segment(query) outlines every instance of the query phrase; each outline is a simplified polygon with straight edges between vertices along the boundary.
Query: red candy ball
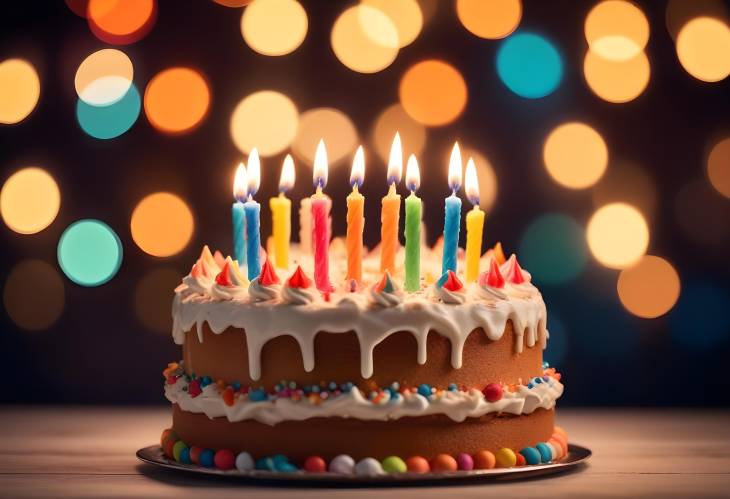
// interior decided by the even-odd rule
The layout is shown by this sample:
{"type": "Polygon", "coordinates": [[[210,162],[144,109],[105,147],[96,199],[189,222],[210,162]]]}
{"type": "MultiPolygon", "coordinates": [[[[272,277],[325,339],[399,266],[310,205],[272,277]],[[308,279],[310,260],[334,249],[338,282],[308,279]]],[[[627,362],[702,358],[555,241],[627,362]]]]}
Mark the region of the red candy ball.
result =
{"type": "Polygon", "coordinates": [[[173,451],[174,444],[175,444],[177,440],[176,436],[175,438],[169,438],[164,442],[162,447],[164,453],[168,458],[172,459],[174,458],[173,451]]]}
{"type": "Polygon", "coordinates": [[[431,463],[431,467],[432,471],[456,471],[458,466],[457,465],[457,461],[451,455],[445,454],[440,454],[433,458],[431,463]]]}
{"type": "Polygon", "coordinates": [[[326,471],[326,463],[322,457],[316,456],[309,456],[304,463],[304,470],[308,472],[315,473],[320,473],[326,471]]]}
{"type": "Polygon", "coordinates": [[[526,464],[526,460],[524,456],[521,453],[517,452],[519,453],[515,453],[516,461],[516,466],[525,466],[526,464]]]}
{"type": "Polygon", "coordinates": [[[483,394],[486,400],[490,402],[494,402],[498,401],[502,398],[503,392],[501,384],[497,383],[491,383],[486,385],[482,391],[483,394]]]}
{"type": "Polygon", "coordinates": [[[418,456],[412,456],[406,460],[406,464],[408,472],[421,473],[426,473],[430,470],[430,466],[428,462],[425,458],[418,456]]]}
{"type": "Polygon", "coordinates": [[[190,446],[189,454],[191,462],[195,464],[199,464],[200,453],[204,450],[200,447],[196,446],[192,446],[191,448],[190,446]]]}
{"type": "Polygon", "coordinates": [[[232,451],[224,449],[216,452],[214,456],[214,463],[216,467],[222,470],[229,470],[234,468],[235,464],[235,456],[232,451]]]}

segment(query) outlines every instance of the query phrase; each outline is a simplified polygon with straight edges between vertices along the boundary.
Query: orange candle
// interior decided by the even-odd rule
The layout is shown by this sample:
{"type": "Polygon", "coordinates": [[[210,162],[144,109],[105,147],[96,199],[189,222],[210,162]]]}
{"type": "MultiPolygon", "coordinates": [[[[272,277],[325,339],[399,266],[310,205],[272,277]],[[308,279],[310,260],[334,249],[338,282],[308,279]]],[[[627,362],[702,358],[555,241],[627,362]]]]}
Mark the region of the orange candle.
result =
{"type": "Polygon", "coordinates": [[[381,260],[380,271],[383,273],[387,271],[392,275],[396,274],[395,256],[399,246],[398,233],[401,201],[401,197],[396,193],[396,184],[401,181],[403,162],[400,135],[396,133],[390,152],[387,177],[389,186],[389,193],[382,198],[381,221],[381,260]]]}
{"type": "Polygon", "coordinates": [[[362,278],[363,239],[364,219],[364,196],[359,193],[359,187],[361,187],[364,179],[364,153],[361,145],[357,150],[353,160],[350,178],[350,183],[353,191],[347,196],[347,232],[346,236],[347,258],[347,279],[361,282],[362,278]]]}

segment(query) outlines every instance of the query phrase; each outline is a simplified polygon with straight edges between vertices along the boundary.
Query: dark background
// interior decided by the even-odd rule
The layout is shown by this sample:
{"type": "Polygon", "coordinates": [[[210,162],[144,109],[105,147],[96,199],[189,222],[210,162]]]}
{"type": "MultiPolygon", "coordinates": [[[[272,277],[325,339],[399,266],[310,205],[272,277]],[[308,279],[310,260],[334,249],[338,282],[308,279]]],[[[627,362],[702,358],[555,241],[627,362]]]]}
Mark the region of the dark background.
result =
{"type": "MultiPolygon", "coordinates": [[[[542,164],[542,144],[549,131],[562,122],[579,119],[596,125],[609,145],[611,161],[630,160],[645,168],[657,192],[649,252],[670,259],[682,277],[682,300],[695,284],[708,282],[728,292],[728,250],[729,200],[714,200],[709,215],[701,202],[693,216],[697,225],[709,224],[724,235],[708,242],[694,239],[678,225],[676,199],[684,187],[703,180],[708,146],[730,126],[730,81],[709,84],[693,79],[677,61],[673,41],[666,29],[664,1],[639,2],[652,27],[647,50],[653,71],[649,87],[636,100],[619,106],[597,99],[582,79],[582,62],[586,48],[582,25],[593,2],[526,0],[520,28],[547,35],[560,50],[564,63],[564,78],[557,91],[544,99],[526,100],[509,92],[496,75],[494,61],[499,42],[472,37],[460,24],[450,1],[439,0],[436,16],[385,71],[366,76],[347,69],[335,58],[328,41],[332,24],[347,2],[303,1],[309,17],[309,31],[303,45],[288,57],[264,57],[247,48],[240,35],[240,12],[205,0],[160,0],[156,25],[143,40],[122,48],[134,62],[135,82],[140,90],[160,69],[181,64],[199,68],[208,76],[212,92],[211,111],[201,127],[189,134],[172,137],[158,133],[142,115],[128,132],[113,140],[96,140],[82,132],[75,118],[74,72],[86,55],[106,46],[91,33],[84,19],[73,14],[62,1],[4,3],[0,23],[0,59],[23,56],[39,70],[42,91],[36,111],[20,125],[0,127],[0,176],[4,180],[20,166],[43,165],[56,179],[62,191],[61,211],[52,225],[36,235],[22,236],[0,226],[0,281],[4,282],[13,265],[26,258],[44,259],[56,266],[56,246],[61,232],[75,219],[92,217],[104,220],[121,236],[125,257],[118,275],[102,287],[84,288],[65,280],[65,310],[49,330],[35,332],[20,330],[4,312],[0,318],[0,359],[4,380],[0,401],[16,403],[163,403],[161,369],[181,354],[168,334],[148,330],[134,313],[134,292],[141,279],[155,269],[171,269],[184,276],[205,242],[228,251],[231,168],[242,158],[229,137],[230,112],[242,97],[266,87],[288,94],[301,110],[331,105],[351,117],[368,148],[374,119],[384,108],[397,101],[399,76],[413,63],[431,56],[447,60],[461,71],[470,90],[467,111],[453,125],[429,129],[426,149],[419,159],[426,178],[419,195],[426,200],[440,200],[445,194],[445,158],[455,138],[486,153],[497,172],[499,192],[496,204],[488,217],[486,244],[501,240],[508,251],[516,251],[526,226],[543,212],[568,213],[583,225],[595,208],[589,191],[569,191],[552,182],[542,164]],[[139,198],[158,190],[175,191],[191,205],[197,221],[193,240],[182,253],[163,260],[143,253],[130,238],[129,217],[139,198]]],[[[672,322],[688,320],[674,312],[649,321],[629,315],[616,298],[616,271],[604,269],[591,258],[579,278],[566,284],[541,287],[548,306],[552,336],[547,357],[556,361],[566,383],[563,405],[730,405],[726,363],[730,350],[730,331],[724,330],[724,339],[710,348],[693,348],[672,340],[672,322]]],[[[385,166],[371,153],[364,190],[370,220],[374,220],[384,188],[385,166]]],[[[261,201],[275,194],[282,156],[264,160],[261,201]]],[[[344,201],[349,167],[330,173],[330,195],[344,201]]],[[[729,312],[717,307],[711,310],[693,310],[699,336],[703,324],[729,312]]],[[[309,182],[298,181],[290,197],[296,201],[312,192],[309,182]]],[[[433,236],[441,228],[440,212],[431,209],[426,220],[433,236]]],[[[378,224],[366,224],[366,244],[375,245],[379,236],[378,224]]],[[[344,233],[344,211],[334,210],[335,233],[344,233]]],[[[168,288],[159,303],[166,315],[173,292],[168,288]]],[[[270,233],[267,207],[262,217],[262,234],[270,233]]]]}

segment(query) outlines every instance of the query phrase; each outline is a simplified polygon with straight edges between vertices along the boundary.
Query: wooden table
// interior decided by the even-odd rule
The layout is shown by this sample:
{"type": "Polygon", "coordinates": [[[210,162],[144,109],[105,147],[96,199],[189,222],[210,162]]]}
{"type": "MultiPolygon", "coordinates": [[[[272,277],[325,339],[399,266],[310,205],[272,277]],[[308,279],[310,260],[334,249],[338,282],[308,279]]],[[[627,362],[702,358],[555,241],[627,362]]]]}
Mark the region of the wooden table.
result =
{"type": "Polygon", "coordinates": [[[236,481],[196,476],[141,464],[135,457],[136,449],[155,443],[169,422],[169,410],[161,408],[116,408],[74,407],[16,408],[0,408],[0,497],[16,498],[91,497],[209,498],[218,497],[320,498],[339,497],[410,497],[422,499],[433,497],[484,497],[488,494],[501,499],[511,497],[570,497],[613,496],[636,497],[730,497],[730,411],[648,410],[559,410],[559,423],[567,429],[573,441],[588,446],[595,453],[590,463],[578,471],[552,477],[505,483],[482,483],[478,485],[376,489],[330,489],[254,486],[236,481]]]}

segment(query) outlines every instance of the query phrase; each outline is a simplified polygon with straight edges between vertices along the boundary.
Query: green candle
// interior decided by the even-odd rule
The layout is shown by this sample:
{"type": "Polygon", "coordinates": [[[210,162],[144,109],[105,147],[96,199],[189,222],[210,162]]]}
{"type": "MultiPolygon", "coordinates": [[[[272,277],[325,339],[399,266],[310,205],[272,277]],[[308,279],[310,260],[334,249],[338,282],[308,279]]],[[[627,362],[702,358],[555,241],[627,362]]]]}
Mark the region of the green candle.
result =
{"type": "Polygon", "coordinates": [[[410,155],[408,159],[406,171],[406,185],[412,193],[405,199],[405,248],[406,252],[405,263],[405,287],[406,291],[413,292],[420,290],[420,249],[421,243],[420,238],[421,228],[422,206],[421,200],[415,193],[420,184],[420,176],[417,161],[414,155],[410,155]]]}

